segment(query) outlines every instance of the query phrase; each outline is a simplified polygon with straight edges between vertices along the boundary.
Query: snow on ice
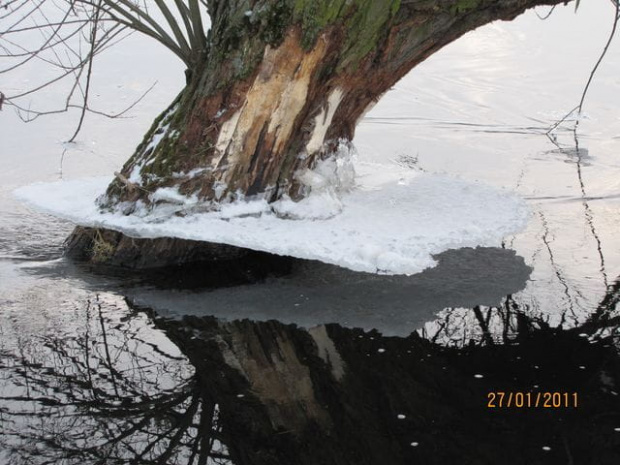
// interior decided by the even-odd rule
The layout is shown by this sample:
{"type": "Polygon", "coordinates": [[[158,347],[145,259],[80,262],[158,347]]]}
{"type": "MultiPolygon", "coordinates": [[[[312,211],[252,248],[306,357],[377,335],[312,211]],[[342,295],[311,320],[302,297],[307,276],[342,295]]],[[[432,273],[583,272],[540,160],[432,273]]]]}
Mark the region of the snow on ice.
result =
{"type": "Polygon", "coordinates": [[[347,189],[316,188],[321,180],[313,179],[315,188],[307,199],[297,205],[287,198],[273,205],[264,200],[240,201],[221,205],[217,211],[193,213],[192,209],[199,205],[194,197],[184,199],[174,190],[160,190],[152,194],[159,200],[170,200],[174,204],[128,216],[99,210],[94,200],[105,191],[111,179],[107,177],[35,184],[20,188],[15,192],[18,197],[33,207],[83,226],[110,228],[138,238],[172,237],[221,243],[306,259],[313,259],[358,271],[385,274],[413,274],[435,265],[433,256],[448,249],[482,246],[499,246],[503,237],[519,232],[526,226],[529,215],[525,201],[511,193],[480,184],[446,176],[424,174],[393,165],[363,163],[356,165],[355,181],[347,183],[347,189]],[[185,216],[175,215],[180,209],[186,209],[185,216]]]}

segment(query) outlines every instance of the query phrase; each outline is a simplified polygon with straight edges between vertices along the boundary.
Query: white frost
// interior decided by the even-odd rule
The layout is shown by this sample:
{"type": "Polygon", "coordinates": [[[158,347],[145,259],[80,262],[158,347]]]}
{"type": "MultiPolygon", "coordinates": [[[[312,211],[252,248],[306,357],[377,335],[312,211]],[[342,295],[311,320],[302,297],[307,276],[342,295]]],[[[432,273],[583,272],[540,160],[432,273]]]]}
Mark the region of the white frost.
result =
{"type": "Polygon", "coordinates": [[[137,163],[133,168],[128,179],[130,182],[139,185],[141,185],[141,171],[144,165],[144,163],[137,163]]]}
{"type": "Polygon", "coordinates": [[[342,212],[343,205],[340,199],[332,193],[326,192],[313,192],[311,195],[298,202],[293,201],[287,195],[273,204],[272,209],[279,217],[294,220],[325,220],[333,217],[342,212]]]}
{"type": "Polygon", "coordinates": [[[268,202],[262,199],[261,200],[245,201],[240,201],[223,204],[219,210],[220,211],[210,214],[214,217],[225,219],[241,218],[251,216],[257,217],[268,212],[270,208],[268,202]]]}
{"type": "Polygon", "coordinates": [[[149,195],[151,202],[165,202],[174,204],[185,205],[194,205],[198,203],[198,199],[195,195],[188,197],[184,195],[179,192],[177,187],[164,187],[156,189],[156,191],[149,195]]]}
{"type": "Polygon", "coordinates": [[[355,188],[355,171],[353,161],[356,155],[346,144],[342,143],[335,154],[328,159],[319,161],[315,168],[298,174],[297,179],[304,185],[311,189],[310,195],[298,202],[294,202],[287,195],[273,204],[273,209],[280,217],[292,219],[318,219],[322,220],[330,218],[340,213],[343,208],[341,196],[355,188]]]}
{"type": "Polygon", "coordinates": [[[178,108],[178,103],[168,111],[162,118],[159,124],[157,129],[149,142],[143,152],[147,153],[150,151],[155,149],[166,135],[169,129],[170,125],[169,118],[176,112],[178,108]],[[169,123],[164,124],[167,120],[169,123]]]}
{"type": "MultiPolygon", "coordinates": [[[[170,123],[164,125],[163,122],[167,121],[171,115],[175,113],[179,105],[176,105],[163,116],[161,121],[146,147],[142,152],[142,157],[151,152],[155,149],[166,135],[170,127],[170,123]]],[[[147,166],[155,160],[146,161],[143,157],[133,168],[128,179],[132,183],[141,186],[142,184],[142,179],[141,172],[144,166],[147,166]]]]}
{"type": "Polygon", "coordinates": [[[172,178],[177,179],[185,178],[192,179],[206,172],[211,170],[211,168],[205,168],[197,168],[193,169],[188,172],[176,172],[172,174],[172,178]]]}
{"type": "Polygon", "coordinates": [[[93,200],[105,190],[111,178],[99,178],[30,185],[17,190],[16,195],[37,208],[84,226],[105,227],[122,231],[132,237],[154,238],[163,236],[222,243],[307,259],[313,259],[359,271],[389,274],[413,274],[435,265],[434,255],[451,248],[500,245],[502,238],[519,231],[526,226],[529,215],[526,203],[515,195],[490,187],[445,176],[421,174],[392,165],[360,164],[357,168],[356,188],[341,197],[342,209],[339,214],[324,220],[303,219],[291,220],[280,218],[265,201],[239,202],[223,206],[220,211],[169,217],[162,221],[152,221],[148,215],[142,217],[99,212],[93,200]]]}
{"type": "Polygon", "coordinates": [[[346,145],[341,143],[336,153],[328,159],[319,161],[313,170],[307,170],[297,176],[300,181],[305,185],[311,188],[313,192],[328,190],[338,193],[346,192],[352,189],[355,185],[355,173],[354,162],[356,158],[356,154],[354,150],[350,150],[346,145]]]}

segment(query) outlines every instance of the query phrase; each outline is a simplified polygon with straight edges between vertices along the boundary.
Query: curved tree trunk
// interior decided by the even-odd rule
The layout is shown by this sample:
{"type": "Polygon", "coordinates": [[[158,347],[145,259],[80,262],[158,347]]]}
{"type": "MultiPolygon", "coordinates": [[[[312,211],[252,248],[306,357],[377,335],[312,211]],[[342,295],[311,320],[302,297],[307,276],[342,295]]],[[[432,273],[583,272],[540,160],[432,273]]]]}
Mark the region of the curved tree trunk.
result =
{"type": "Polygon", "coordinates": [[[201,63],[187,71],[187,86],[155,123],[99,202],[102,208],[119,210],[128,215],[164,203],[179,202],[180,195],[194,200],[201,210],[217,209],[219,204],[242,198],[263,198],[270,202],[286,197],[297,201],[308,194],[311,187],[304,173],[319,161],[335,155],[352,140],[357,122],[399,79],[433,53],[465,33],[493,20],[511,19],[534,5],[561,3],[553,0],[209,0],[212,24],[201,63]]]}

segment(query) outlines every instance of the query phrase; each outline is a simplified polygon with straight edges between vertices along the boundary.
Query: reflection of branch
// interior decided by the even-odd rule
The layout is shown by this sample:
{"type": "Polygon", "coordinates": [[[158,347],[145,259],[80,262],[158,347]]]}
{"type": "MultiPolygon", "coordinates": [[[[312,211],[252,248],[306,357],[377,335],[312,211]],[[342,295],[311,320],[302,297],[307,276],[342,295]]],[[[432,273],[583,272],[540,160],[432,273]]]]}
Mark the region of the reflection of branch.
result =
{"type": "MultiPolygon", "coordinates": [[[[6,351],[0,352],[0,364],[6,374],[0,381],[0,408],[0,448],[10,452],[8,465],[25,463],[52,464],[62,460],[65,464],[102,463],[127,463],[160,464],[177,463],[182,456],[184,463],[205,463],[209,460],[228,460],[225,447],[214,447],[220,426],[216,413],[217,408],[195,375],[189,377],[187,360],[168,353],[154,343],[152,335],[140,333],[150,329],[143,321],[134,326],[132,318],[113,323],[104,310],[104,303],[98,297],[87,302],[84,334],[69,338],[41,337],[41,344],[19,344],[15,354],[6,351]],[[192,454],[195,458],[189,462],[184,461],[192,454]]],[[[141,314],[133,318],[146,319],[141,314]]]]}
{"type": "Polygon", "coordinates": [[[448,347],[496,346],[501,343],[509,345],[520,338],[530,335],[534,330],[549,329],[551,325],[539,314],[534,314],[529,305],[516,301],[512,295],[507,295],[500,306],[488,307],[477,306],[470,309],[464,308],[447,308],[442,311],[438,320],[418,331],[421,337],[435,344],[448,347]],[[436,328],[433,334],[428,330],[436,328]]]}
{"type": "Polygon", "coordinates": [[[576,128],[573,132],[577,158],[577,171],[582,197],[582,201],[585,211],[586,221],[588,224],[593,237],[597,245],[597,249],[600,260],[600,271],[603,277],[604,284],[606,290],[608,287],[608,277],[606,271],[605,261],[600,238],[594,226],[594,216],[588,202],[582,172],[582,154],[580,148],[576,128]]]}
{"type": "Polygon", "coordinates": [[[489,330],[489,321],[492,309],[490,307],[487,312],[487,316],[486,320],[483,318],[480,306],[475,306],[473,311],[480,326],[482,333],[482,339],[489,345],[494,345],[494,341],[489,330]]]}
{"type": "Polygon", "coordinates": [[[581,193],[582,202],[585,212],[585,219],[596,243],[597,251],[600,261],[600,270],[605,288],[609,285],[602,245],[601,241],[594,224],[594,214],[589,204],[582,172],[583,164],[583,153],[580,147],[578,138],[577,127],[571,130],[573,137],[574,146],[569,148],[565,146],[560,145],[556,138],[548,134],[548,138],[557,148],[560,153],[569,157],[576,156],[576,161],[577,175],[581,193]]]}
{"type": "MultiPolygon", "coordinates": [[[[113,364],[111,359],[105,326],[105,322],[103,316],[101,305],[97,298],[97,307],[99,316],[99,320],[101,327],[101,331],[105,353],[105,358],[107,362],[107,367],[110,372],[110,376],[114,390],[116,396],[120,396],[116,382],[116,374],[113,368],[113,364]]],[[[90,305],[90,301],[88,301],[88,305],[90,305]]]]}
{"type": "MultiPolygon", "coordinates": [[[[503,306],[502,331],[502,341],[506,343],[510,342],[510,336],[516,332],[511,322],[513,315],[519,313],[519,308],[517,303],[514,299],[512,295],[508,295],[505,299],[503,306]]],[[[527,306],[524,307],[523,312],[527,311],[527,306]]]]}
{"type": "MultiPolygon", "coordinates": [[[[546,219],[543,213],[539,212],[543,227],[544,232],[541,238],[548,252],[551,265],[558,280],[562,286],[566,297],[570,312],[571,312],[574,318],[575,314],[573,302],[568,285],[564,277],[560,268],[555,261],[555,257],[551,247],[551,242],[549,239],[550,230],[546,219]]],[[[565,323],[565,316],[566,312],[563,312],[561,324],[565,323]]]]}
{"type": "Polygon", "coordinates": [[[620,317],[611,317],[620,303],[620,277],[618,277],[614,283],[608,287],[604,296],[601,300],[594,314],[588,319],[588,324],[596,328],[610,325],[612,326],[620,324],[620,317]],[[612,322],[616,319],[615,323],[612,322]]]}
{"type": "Polygon", "coordinates": [[[168,461],[174,452],[182,438],[190,427],[192,423],[200,404],[200,397],[194,396],[191,401],[190,405],[178,420],[177,418],[171,427],[161,434],[156,434],[156,439],[147,445],[143,450],[135,459],[143,462],[145,456],[151,452],[155,445],[168,438],[169,442],[165,450],[158,458],[157,463],[165,465],[168,461]],[[168,436],[173,434],[171,438],[168,436]]]}

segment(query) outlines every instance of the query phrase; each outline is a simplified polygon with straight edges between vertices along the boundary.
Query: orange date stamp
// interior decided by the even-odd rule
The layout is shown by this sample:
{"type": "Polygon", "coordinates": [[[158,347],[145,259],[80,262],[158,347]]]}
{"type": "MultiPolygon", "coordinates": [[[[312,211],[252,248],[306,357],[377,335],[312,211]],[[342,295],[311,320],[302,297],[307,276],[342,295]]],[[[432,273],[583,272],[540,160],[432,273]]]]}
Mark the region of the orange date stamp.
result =
{"type": "Polygon", "coordinates": [[[578,408],[578,392],[510,392],[496,391],[487,393],[487,407],[492,408],[578,408]]]}

